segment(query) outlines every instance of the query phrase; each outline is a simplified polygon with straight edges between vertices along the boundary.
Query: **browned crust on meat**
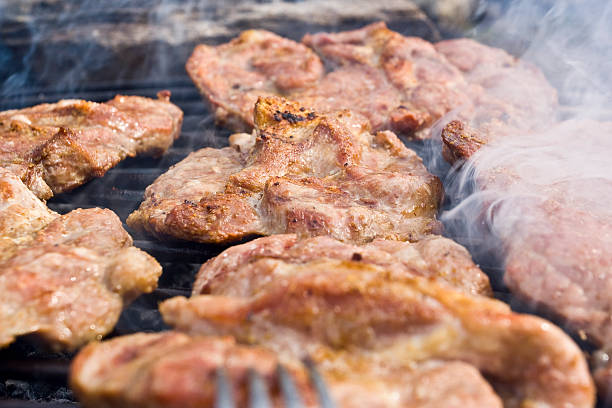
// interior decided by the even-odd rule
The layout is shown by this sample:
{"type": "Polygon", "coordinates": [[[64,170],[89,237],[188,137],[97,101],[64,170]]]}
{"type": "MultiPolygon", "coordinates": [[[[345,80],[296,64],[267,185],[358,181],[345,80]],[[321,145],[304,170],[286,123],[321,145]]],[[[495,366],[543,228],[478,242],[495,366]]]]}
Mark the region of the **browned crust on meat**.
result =
{"type": "Polygon", "coordinates": [[[237,148],[203,149],[193,153],[156,180],[145,192],[145,199],[140,208],[129,216],[127,222],[131,227],[149,232],[160,238],[174,238],[219,243],[236,241],[250,236],[292,232],[302,236],[329,235],[346,242],[366,242],[379,238],[415,241],[426,235],[440,230],[440,223],[434,219],[443,194],[441,182],[426,170],[417,154],[406,148],[393,132],[368,133],[368,122],[348,111],[322,115],[299,104],[275,97],[258,99],[255,112],[256,133],[252,136],[238,135],[231,139],[237,143],[237,148]],[[248,152],[242,151],[247,146],[248,152]]]}
{"type": "Polygon", "coordinates": [[[441,137],[443,142],[442,153],[444,157],[450,164],[466,160],[471,156],[487,142],[486,138],[481,136],[478,132],[471,128],[461,121],[455,120],[446,125],[442,131],[441,137]]]}
{"type": "Polygon", "coordinates": [[[258,216],[254,208],[239,194],[221,194],[202,198],[197,204],[185,203],[179,205],[170,210],[165,220],[166,227],[174,233],[174,237],[179,239],[216,243],[233,242],[259,233],[258,226],[258,216]]]}

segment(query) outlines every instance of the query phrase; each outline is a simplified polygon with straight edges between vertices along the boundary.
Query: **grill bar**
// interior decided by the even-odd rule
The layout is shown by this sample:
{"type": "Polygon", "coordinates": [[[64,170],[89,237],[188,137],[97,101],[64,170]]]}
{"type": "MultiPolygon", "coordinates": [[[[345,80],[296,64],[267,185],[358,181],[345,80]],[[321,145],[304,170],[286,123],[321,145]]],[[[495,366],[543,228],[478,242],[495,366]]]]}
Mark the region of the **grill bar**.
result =
{"type": "Polygon", "coordinates": [[[303,404],[296,387],[292,379],[286,369],[280,364],[277,368],[277,373],[279,380],[280,389],[284,399],[286,408],[302,408],[303,404]]]}
{"type": "Polygon", "coordinates": [[[266,389],[266,385],[260,375],[254,370],[250,370],[249,375],[249,403],[251,408],[271,408],[271,402],[266,389]]]}

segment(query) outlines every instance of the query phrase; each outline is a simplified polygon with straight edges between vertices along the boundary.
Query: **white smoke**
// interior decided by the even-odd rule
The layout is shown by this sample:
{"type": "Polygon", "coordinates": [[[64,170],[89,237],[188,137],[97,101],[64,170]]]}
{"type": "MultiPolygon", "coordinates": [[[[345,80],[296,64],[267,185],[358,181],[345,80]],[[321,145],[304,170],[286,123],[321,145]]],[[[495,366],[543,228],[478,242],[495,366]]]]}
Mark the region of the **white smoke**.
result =
{"type": "MultiPolygon", "coordinates": [[[[540,109],[533,109],[534,119],[552,123],[535,132],[515,133],[495,139],[472,156],[463,166],[452,169],[446,178],[446,188],[451,201],[450,208],[441,217],[451,236],[468,246],[478,260],[485,262],[493,258],[504,263],[508,254],[515,259],[531,252],[546,264],[545,268],[535,268],[521,279],[534,280],[520,285],[523,297],[532,300],[554,315],[567,317],[571,332],[585,328],[586,338],[609,347],[612,339],[600,333],[590,333],[589,324],[583,326],[553,299],[555,293],[542,293],[555,285],[542,284],[542,279],[556,280],[559,273],[571,277],[570,281],[584,280],[586,297],[593,297],[604,304],[608,295],[587,287],[593,279],[612,279],[612,272],[604,267],[612,260],[612,248],[606,249],[612,217],[612,84],[609,77],[612,70],[612,3],[607,1],[519,1],[511,2],[502,19],[477,27],[470,33],[480,41],[505,48],[515,55],[538,66],[558,91],[560,105],[557,117],[537,116],[540,109]],[[600,220],[602,231],[593,231],[593,221],[586,228],[578,214],[585,214],[591,220],[600,220]],[[567,228],[559,226],[557,215],[578,215],[567,228]],[[522,242],[537,243],[538,239],[557,243],[525,248],[522,242]]],[[[506,91],[512,95],[512,83],[506,91]]]]}

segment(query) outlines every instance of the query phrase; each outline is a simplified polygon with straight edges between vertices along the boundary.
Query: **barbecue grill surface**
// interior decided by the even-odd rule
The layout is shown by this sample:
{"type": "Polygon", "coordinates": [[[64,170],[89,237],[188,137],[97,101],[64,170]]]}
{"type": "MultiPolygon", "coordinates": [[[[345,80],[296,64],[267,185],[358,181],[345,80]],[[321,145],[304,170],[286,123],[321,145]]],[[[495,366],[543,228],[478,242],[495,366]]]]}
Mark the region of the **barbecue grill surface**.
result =
{"type": "MultiPolygon", "coordinates": [[[[171,90],[171,101],[184,111],[183,130],[179,138],[162,158],[128,158],[107,173],[70,192],[55,196],[47,203],[51,209],[63,214],[77,208],[102,207],[114,210],[123,221],[141,202],[145,188],[172,165],[183,159],[191,152],[204,147],[226,147],[230,131],[215,126],[212,114],[184,70],[184,64],[196,44],[203,42],[215,44],[227,41],[243,30],[251,28],[267,29],[298,41],[306,32],[350,30],[385,18],[389,28],[407,35],[414,35],[435,42],[452,34],[439,28],[424,14],[407,7],[407,11],[399,12],[392,7],[378,14],[340,16],[319,23],[297,12],[283,19],[258,15],[257,9],[265,11],[269,5],[256,2],[242,17],[229,14],[234,4],[211,1],[204,7],[181,10],[193,13],[191,24],[204,14],[212,28],[197,35],[184,36],[179,43],[157,36],[150,41],[140,39],[137,44],[122,42],[84,40],[78,33],[100,30],[99,38],[111,33],[116,22],[129,23],[135,27],[140,23],[156,23],[148,1],[119,2],[115,5],[93,1],[79,7],[77,1],[57,2],[46,0],[10,0],[0,7],[0,111],[65,99],[80,98],[93,101],[106,101],[118,94],[137,95],[155,98],[158,90],[171,90]],[[14,11],[21,2],[30,6],[31,16],[26,18],[14,11]]],[[[0,408],[17,407],[38,407],[53,408],[78,406],[66,383],[72,354],[47,352],[25,338],[0,351],[0,408]]],[[[189,296],[195,275],[203,262],[224,250],[227,246],[207,245],[184,242],[162,242],[131,230],[124,224],[134,239],[134,244],[156,258],[164,270],[155,292],[140,297],[125,310],[110,337],[142,331],[158,331],[167,329],[156,307],[160,301],[178,295],[189,296]]],[[[493,256],[473,252],[475,260],[490,277],[497,296],[519,309],[501,283],[502,267],[493,256]]],[[[448,172],[448,166],[430,162],[431,141],[406,143],[422,156],[432,172],[441,178],[448,172]]],[[[182,9],[178,1],[162,1],[172,12],[182,9]]],[[[295,1],[278,2],[289,11],[295,1]]],[[[471,250],[478,247],[478,242],[463,242],[471,250]]],[[[187,20],[184,31],[191,28],[187,20]]]]}
{"type": "MultiPolygon", "coordinates": [[[[101,207],[113,209],[123,221],[140,205],[145,188],[170,167],[195,150],[205,147],[226,147],[230,131],[215,127],[211,113],[185,71],[184,64],[196,44],[226,42],[246,28],[265,28],[298,41],[306,32],[353,29],[381,19],[386,20],[392,29],[434,41],[442,37],[435,25],[416,7],[399,2],[378,12],[375,6],[352,15],[326,16],[326,12],[304,13],[304,6],[290,1],[277,3],[275,12],[286,15],[281,19],[270,15],[271,5],[264,2],[232,2],[210,1],[198,6],[176,1],[124,1],[109,3],[41,0],[9,0],[0,5],[0,110],[15,109],[63,99],[80,98],[93,101],[107,101],[117,94],[138,95],[155,98],[158,90],[171,90],[171,100],[184,111],[183,130],[180,137],[161,159],[139,158],[125,160],[101,178],[95,179],[71,192],[60,194],[47,203],[52,210],[65,213],[77,208],[101,207]],[[118,37],[115,32],[123,29],[128,35],[118,37]]],[[[78,406],[66,384],[71,354],[44,351],[25,337],[0,352],[0,407],[67,407],[78,406]]],[[[155,291],[134,301],[123,313],[111,337],[141,331],[158,331],[166,328],[157,310],[159,301],[178,295],[189,296],[196,272],[203,262],[227,247],[180,242],[161,242],[131,230],[124,225],[134,238],[134,244],[155,257],[163,267],[164,272],[155,291]]]]}

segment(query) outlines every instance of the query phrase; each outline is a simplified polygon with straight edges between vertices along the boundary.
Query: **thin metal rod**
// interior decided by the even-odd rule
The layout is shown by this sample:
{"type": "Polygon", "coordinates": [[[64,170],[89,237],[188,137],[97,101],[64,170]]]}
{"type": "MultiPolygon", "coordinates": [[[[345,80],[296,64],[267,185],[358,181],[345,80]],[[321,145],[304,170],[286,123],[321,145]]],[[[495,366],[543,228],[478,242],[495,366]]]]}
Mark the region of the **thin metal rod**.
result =
{"type": "Polygon", "coordinates": [[[277,368],[277,373],[281,390],[284,400],[286,408],[303,408],[303,402],[291,377],[283,366],[279,364],[277,368]]]}
{"type": "Polygon", "coordinates": [[[248,377],[249,385],[249,398],[250,408],[270,408],[272,405],[268,394],[268,390],[266,384],[260,375],[254,370],[250,368],[248,377]]]}
{"type": "Polygon", "coordinates": [[[318,396],[321,408],[335,408],[336,406],[332,399],[324,380],[316,368],[314,362],[310,359],[305,359],[304,362],[308,369],[311,382],[314,386],[318,396]]]}
{"type": "Polygon", "coordinates": [[[232,392],[231,385],[223,368],[218,368],[216,375],[216,388],[217,392],[215,404],[215,408],[235,408],[236,406],[234,401],[232,392]]]}

